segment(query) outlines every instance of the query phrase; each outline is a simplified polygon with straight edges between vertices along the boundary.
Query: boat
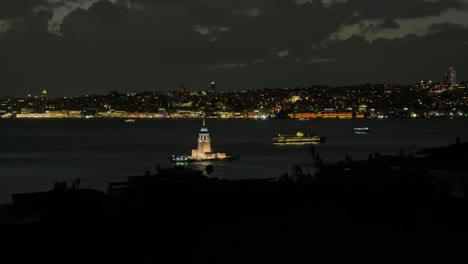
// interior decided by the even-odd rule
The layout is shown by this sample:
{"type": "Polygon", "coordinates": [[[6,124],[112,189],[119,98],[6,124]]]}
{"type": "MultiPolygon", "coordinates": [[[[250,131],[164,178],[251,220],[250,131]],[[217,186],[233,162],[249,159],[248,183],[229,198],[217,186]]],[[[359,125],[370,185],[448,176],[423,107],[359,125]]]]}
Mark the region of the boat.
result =
{"type": "Polygon", "coordinates": [[[194,163],[198,162],[215,161],[231,161],[239,159],[239,157],[231,156],[227,156],[223,158],[210,158],[202,159],[204,158],[196,159],[187,155],[174,155],[170,157],[167,158],[169,159],[171,163],[194,163]]]}
{"type": "Polygon", "coordinates": [[[370,133],[370,129],[367,127],[357,127],[349,129],[349,131],[355,133],[359,134],[363,134],[370,133]]]}
{"type": "Polygon", "coordinates": [[[170,157],[167,158],[173,163],[186,162],[193,162],[197,160],[195,158],[194,160],[191,156],[185,155],[181,155],[175,156],[177,155],[173,155],[170,157]]]}
{"type": "Polygon", "coordinates": [[[312,134],[305,134],[301,132],[297,132],[296,134],[292,135],[285,135],[279,134],[273,137],[273,143],[276,144],[314,144],[321,143],[325,142],[326,138],[326,137],[316,135],[312,134]]]}
{"type": "Polygon", "coordinates": [[[125,119],[124,122],[129,123],[133,123],[137,120],[133,119],[125,119]]]}

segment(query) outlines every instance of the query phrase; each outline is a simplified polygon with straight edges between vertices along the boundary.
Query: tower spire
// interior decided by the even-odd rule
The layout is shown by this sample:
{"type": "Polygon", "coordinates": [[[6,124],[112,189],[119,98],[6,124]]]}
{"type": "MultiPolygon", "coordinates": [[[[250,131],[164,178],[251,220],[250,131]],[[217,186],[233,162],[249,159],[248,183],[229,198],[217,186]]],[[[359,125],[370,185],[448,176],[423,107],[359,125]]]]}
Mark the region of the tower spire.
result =
{"type": "Polygon", "coordinates": [[[208,128],[206,126],[206,118],[207,117],[203,116],[203,125],[201,128],[199,133],[197,154],[199,158],[202,157],[204,157],[205,153],[207,153],[211,152],[211,143],[210,136],[208,130],[208,128]]]}

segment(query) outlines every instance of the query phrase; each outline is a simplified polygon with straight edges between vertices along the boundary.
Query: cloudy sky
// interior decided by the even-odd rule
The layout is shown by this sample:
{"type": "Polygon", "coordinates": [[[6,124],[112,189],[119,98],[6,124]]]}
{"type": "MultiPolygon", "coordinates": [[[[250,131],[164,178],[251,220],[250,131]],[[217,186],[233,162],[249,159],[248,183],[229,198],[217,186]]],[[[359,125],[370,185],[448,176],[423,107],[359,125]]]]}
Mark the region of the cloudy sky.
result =
{"type": "Polygon", "coordinates": [[[221,90],[233,90],[269,87],[291,87],[322,84],[331,86],[371,82],[414,83],[422,79],[440,81],[445,68],[450,65],[455,67],[459,79],[468,80],[468,0],[108,0],[0,0],[0,95],[19,95],[39,93],[44,88],[52,95],[80,95],[88,93],[106,93],[110,91],[177,90],[181,81],[190,90],[206,89],[214,79],[221,90]]]}

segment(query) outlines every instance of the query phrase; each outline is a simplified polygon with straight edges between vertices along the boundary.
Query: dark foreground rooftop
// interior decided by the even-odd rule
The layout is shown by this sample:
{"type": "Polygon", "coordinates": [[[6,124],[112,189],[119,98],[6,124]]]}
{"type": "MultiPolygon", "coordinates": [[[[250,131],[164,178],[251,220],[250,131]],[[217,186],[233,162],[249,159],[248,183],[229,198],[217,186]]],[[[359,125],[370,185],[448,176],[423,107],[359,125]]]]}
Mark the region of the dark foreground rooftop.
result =
{"type": "Polygon", "coordinates": [[[334,165],[317,164],[319,171],[316,175],[309,175],[299,170],[278,180],[248,180],[230,181],[204,177],[201,172],[179,168],[159,171],[156,175],[150,174],[130,177],[128,182],[113,184],[108,193],[76,188],[69,189],[59,184],[51,192],[14,195],[13,203],[4,210],[0,232],[3,250],[2,257],[20,260],[44,260],[93,262],[110,261],[146,262],[226,260],[349,260],[353,259],[426,260],[468,259],[467,245],[468,223],[468,203],[464,195],[464,186],[458,186],[461,195],[454,195],[452,181],[440,188],[440,178],[435,181],[430,168],[422,167],[422,160],[408,162],[409,157],[374,157],[367,161],[354,162],[350,160],[334,165]]]}

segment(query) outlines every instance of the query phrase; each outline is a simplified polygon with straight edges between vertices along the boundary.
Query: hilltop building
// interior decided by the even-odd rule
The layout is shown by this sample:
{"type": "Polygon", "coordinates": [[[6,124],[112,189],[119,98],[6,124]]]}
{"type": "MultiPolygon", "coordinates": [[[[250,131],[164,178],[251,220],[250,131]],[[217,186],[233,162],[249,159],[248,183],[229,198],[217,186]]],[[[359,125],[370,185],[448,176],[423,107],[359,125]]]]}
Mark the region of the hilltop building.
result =
{"type": "Polygon", "coordinates": [[[216,91],[216,85],[215,81],[212,81],[211,83],[209,92],[211,93],[215,93],[216,91]]]}
{"type": "Polygon", "coordinates": [[[457,83],[456,78],[456,72],[452,66],[451,66],[446,69],[443,80],[445,85],[455,85],[457,83]]]}
{"type": "Polygon", "coordinates": [[[182,82],[180,85],[180,90],[179,88],[180,93],[184,93],[188,92],[188,91],[184,84],[182,82]]]}
{"type": "Polygon", "coordinates": [[[42,98],[40,99],[47,100],[48,96],[48,94],[46,90],[44,89],[41,93],[40,97],[42,98]]]}

